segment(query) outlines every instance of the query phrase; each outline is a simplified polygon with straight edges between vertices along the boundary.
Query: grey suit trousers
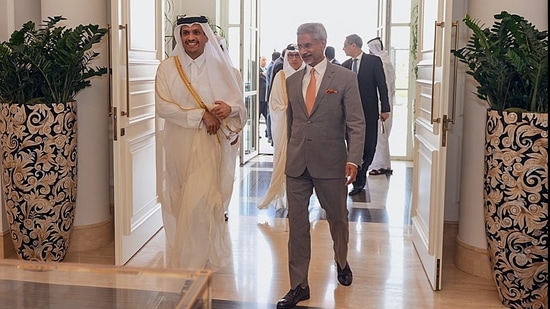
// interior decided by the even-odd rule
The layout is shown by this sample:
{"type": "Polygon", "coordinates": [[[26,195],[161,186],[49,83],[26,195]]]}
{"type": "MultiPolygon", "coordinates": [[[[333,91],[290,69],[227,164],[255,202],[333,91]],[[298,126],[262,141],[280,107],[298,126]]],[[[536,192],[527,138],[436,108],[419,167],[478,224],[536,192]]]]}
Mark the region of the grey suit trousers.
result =
{"type": "MultiPolygon", "coordinates": [[[[307,170],[299,177],[286,176],[287,190],[289,228],[290,226],[288,248],[290,281],[292,290],[299,285],[303,287],[309,285],[308,280],[309,265],[311,257],[309,210],[309,205],[314,187],[321,206],[325,210],[333,242],[334,258],[337,263],[342,266],[346,265],[348,249],[349,233],[349,227],[347,203],[347,188],[344,177],[335,179],[327,179],[313,178],[307,170]]],[[[327,254],[325,251],[319,254],[327,254]]]]}

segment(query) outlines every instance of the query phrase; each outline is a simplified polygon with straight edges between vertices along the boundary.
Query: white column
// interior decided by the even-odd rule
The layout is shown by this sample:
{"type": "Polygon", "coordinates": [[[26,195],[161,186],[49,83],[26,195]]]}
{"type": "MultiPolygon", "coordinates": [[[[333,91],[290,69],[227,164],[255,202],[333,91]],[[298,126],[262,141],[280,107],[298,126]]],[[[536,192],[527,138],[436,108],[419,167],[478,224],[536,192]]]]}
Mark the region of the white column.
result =
{"type": "Polygon", "coordinates": [[[10,36],[14,29],[13,25],[15,16],[14,7],[14,0],[0,0],[0,41],[4,41],[8,40],[10,36]]]}
{"type": "MultiPolygon", "coordinates": [[[[77,115],[78,119],[78,179],[76,211],[74,224],[76,229],[80,226],[89,226],[106,221],[110,218],[109,199],[109,119],[108,76],[104,74],[101,78],[92,78],[92,87],[86,88],[77,95],[78,107],[77,115]]],[[[101,27],[108,28],[107,0],[88,0],[84,1],[64,0],[41,0],[41,14],[43,20],[50,16],[60,15],[68,19],[62,22],[67,27],[72,28],[80,24],[97,24],[101,27]]],[[[100,53],[100,57],[94,60],[91,66],[108,66],[108,38],[107,36],[92,49],[100,53]]]]}
{"type": "MultiPolygon", "coordinates": [[[[484,155],[486,107],[485,103],[478,99],[473,93],[477,84],[473,79],[469,78],[465,88],[464,117],[464,126],[463,139],[461,197],[458,238],[461,242],[480,249],[486,249],[487,245],[485,236],[483,191],[484,173],[484,155]]],[[[468,13],[474,19],[479,20],[486,26],[491,26],[494,22],[494,15],[503,11],[523,16],[541,30],[548,30],[548,18],[547,11],[549,3],[545,0],[531,0],[527,2],[514,0],[470,0],[468,4],[468,13]]]]}

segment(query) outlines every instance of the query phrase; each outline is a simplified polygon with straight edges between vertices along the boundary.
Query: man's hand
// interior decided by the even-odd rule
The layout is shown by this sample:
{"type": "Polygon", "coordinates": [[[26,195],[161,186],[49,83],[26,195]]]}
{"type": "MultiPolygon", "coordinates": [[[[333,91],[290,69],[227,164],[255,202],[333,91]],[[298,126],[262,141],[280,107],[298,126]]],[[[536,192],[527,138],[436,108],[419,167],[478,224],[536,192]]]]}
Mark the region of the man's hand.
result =
{"type": "Polygon", "coordinates": [[[215,107],[211,109],[211,113],[219,119],[222,120],[226,119],[231,113],[231,106],[226,103],[226,102],[218,100],[214,102],[215,106],[215,107]]]}
{"type": "Polygon", "coordinates": [[[208,134],[212,135],[217,133],[217,132],[220,128],[220,120],[210,112],[209,111],[205,111],[202,118],[203,122],[206,127],[208,134]]]}
{"type": "Polygon", "coordinates": [[[384,121],[389,118],[390,114],[390,112],[384,112],[380,114],[380,118],[383,122],[384,121]]]}
{"type": "Polygon", "coordinates": [[[345,185],[347,186],[348,185],[352,183],[356,180],[357,171],[357,167],[354,164],[348,163],[346,165],[346,174],[345,176],[347,180],[345,185]]]}

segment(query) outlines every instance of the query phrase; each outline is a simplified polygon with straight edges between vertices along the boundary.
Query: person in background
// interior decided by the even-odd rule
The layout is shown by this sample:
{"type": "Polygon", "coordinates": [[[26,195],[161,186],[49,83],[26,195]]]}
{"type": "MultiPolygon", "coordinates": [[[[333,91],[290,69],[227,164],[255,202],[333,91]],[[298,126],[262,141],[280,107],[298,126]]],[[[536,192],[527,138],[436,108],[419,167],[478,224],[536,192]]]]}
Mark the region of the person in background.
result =
{"type": "Polygon", "coordinates": [[[340,65],[341,63],[336,59],[335,58],[335,50],[333,46],[327,46],[325,50],[325,55],[327,59],[330,63],[340,65]]]}
{"type": "Polygon", "coordinates": [[[258,114],[260,117],[263,116],[267,123],[268,113],[268,104],[266,96],[266,72],[267,58],[261,55],[259,62],[259,97],[258,114]]]}
{"type": "Polygon", "coordinates": [[[264,56],[260,56],[260,58],[259,62],[260,68],[262,72],[265,72],[267,68],[267,58],[264,56]]]}
{"type": "Polygon", "coordinates": [[[281,55],[281,57],[276,60],[273,65],[272,72],[271,70],[270,84],[267,92],[267,94],[269,98],[271,94],[271,90],[275,75],[281,70],[283,69],[283,64],[284,58],[287,48],[293,45],[292,43],[288,44],[286,48],[282,50],[281,55]]]}
{"type": "Polygon", "coordinates": [[[348,194],[351,196],[364,192],[364,188],[366,184],[368,168],[372,162],[376,148],[378,132],[378,119],[386,120],[389,116],[390,108],[388,93],[382,62],[379,57],[362,52],[363,42],[361,37],[356,34],[351,34],[345,38],[343,50],[350,58],[343,62],[342,66],[355,72],[357,77],[366,125],[365,140],[363,154],[363,160],[352,189],[348,194]]]}
{"type": "Polygon", "coordinates": [[[369,175],[375,175],[392,174],[390,149],[389,146],[389,138],[392,126],[393,110],[393,106],[395,103],[395,95],[396,91],[395,80],[396,79],[395,70],[388,53],[384,49],[380,37],[376,37],[368,41],[367,44],[370,54],[377,56],[381,59],[383,66],[388,92],[389,101],[392,108],[392,112],[389,113],[389,117],[385,121],[380,118],[378,122],[378,134],[376,150],[373,160],[369,168],[369,175]]]}
{"type": "Polygon", "coordinates": [[[155,83],[155,100],[157,116],[161,119],[157,133],[157,189],[162,207],[163,222],[167,240],[169,267],[188,269],[209,269],[215,271],[231,262],[231,244],[224,215],[232,195],[237,155],[239,150],[239,137],[247,118],[243,95],[243,83],[239,71],[233,67],[227,51],[223,51],[205,16],[187,16],[178,19],[174,32],[176,43],[172,56],[162,61],[157,69],[155,83]]]}
{"type": "MultiPolygon", "coordinates": [[[[266,73],[266,100],[269,105],[269,100],[271,89],[272,80],[274,76],[273,72],[275,65],[280,62],[283,58],[284,49],[282,53],[274,51],[272,54],[272,60],[268,66],[266,73]]],[[[268,143],[272,144],[271,124],[271,120],[269,114],[269,108],[268,110],[268,117],[266,120],[266,135],[265,135],[268,139],[268,143]]]]}
{"type": "MultiPolygon", "coordinates": [[[[274,51],[271,56],[271,60],[267,66],[266,69],[266,83],[268,87],[271,83],[271,81],[270,77],[273,67],[274,62],[279,58],[281,57],[281,53],[276,51],[274,51]]],[[[270,100],[269,99],[269,98],[266,91],[266,101],[270,100]]]]}
{"type": "Polygon", "coordinates": [[[326,28],[320,23],[304,23],[297,28],[297,44],[301,57],[308,66],[287,78],[286,83],[288,97],[287,118],[288,139],[286,169],[285,167],[289,230],[288,251],[290,282],[290,291],[276,303],[279,309],[294,308],[297,303],[310,298],[308,275],[311,256],[311,242],[309,212],[310,199],[314,190],[325,212],[333,242],[334,256],[338,282],[344,286],[352,285],[353,275],[347,259],[349,235],[349,227],[347,201],[347,186],[355,180],[358,167],[361,163],[365,130],[365,123],[356,75],[340,66],[329,63],[324,55],[327,39],[326,28]]]}
{"type": "Polygon", "coordinates": [[[274,150],[273,157],[273,169],[269,188],[258,204],[258,209],[265,209],[272,203],[277,211],[285,213],[287,209],[285,183],[286,185],[284,170],[286,162],[287,138],[287,114],[288,100],[286,86],[286,79],[298,71],[305,67],[305,63],[303,63],[296,45],[288,46],[284,57],[283,68],[275,76],[272,85],[271,95],[269,101],[269,112],[271,116],[271,120],[273,143],[274,150]]]}

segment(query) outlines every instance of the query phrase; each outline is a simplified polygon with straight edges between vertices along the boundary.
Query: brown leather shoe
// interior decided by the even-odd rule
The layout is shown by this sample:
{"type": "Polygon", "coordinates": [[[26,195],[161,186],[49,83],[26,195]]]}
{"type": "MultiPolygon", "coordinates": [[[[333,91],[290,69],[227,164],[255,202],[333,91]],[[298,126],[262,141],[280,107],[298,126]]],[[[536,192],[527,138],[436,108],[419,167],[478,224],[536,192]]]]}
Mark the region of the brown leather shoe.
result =
{"type": "Polygon", "coordinates": [[[294,308],[297,304],[297,303],[301,301],[310,299],[310,290],[308,285],[304,288],[299,286],[294,289],[292,289],[282,298],[278,301],[277,305],[277,309],[287,309],[294,308]]]}
{"type": "Polygon", "coordinates": [[[344,286],[348,286],[352,284],[353,278],[352,272],[349,266],[349,263],[346,262],[346,266],[342,269],[337,262],[337,271],[338,275],[337,278],[340,284],[344,286]]]}

